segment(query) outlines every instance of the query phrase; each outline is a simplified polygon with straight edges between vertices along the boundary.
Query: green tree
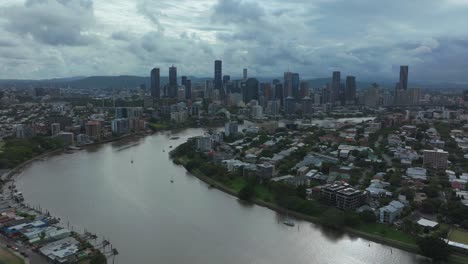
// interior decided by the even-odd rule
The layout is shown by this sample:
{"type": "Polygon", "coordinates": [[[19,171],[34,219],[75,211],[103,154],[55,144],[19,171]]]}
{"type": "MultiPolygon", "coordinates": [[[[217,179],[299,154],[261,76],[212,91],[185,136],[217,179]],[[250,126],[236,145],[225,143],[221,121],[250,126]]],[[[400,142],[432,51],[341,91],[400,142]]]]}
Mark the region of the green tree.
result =
{"type": "Polygon", "coordinates": [[[250,185],[252,184],[248,184],[242,188],[239,192],[238,194],[240,199],[246,201],[252,201],[255,196],[255,191],[254,186],[250,185]]]}
{"type": "Polygon", "coordinates": [[[440,261],[447,260],[449,255],[450,255],[450,250],[449,246],[441,237],[433,236],[428,236],[424,237],[420,237],[417,241],[417,243],[419,247],[422,254],[434,260],[435,261],[440,261]]]}
{"type": "Polygon", "coordinates": [[[339,210],[335,208],[331,208],[327,210],[320,216],[320,217],[322,224],[328,227],[336,229],[342,229],[345,223],[344,218],[344,212],[339,210]]]}
{"type": "Polygon", "coordinates": [[[377,219],[375,213],[370,210],[365,210],[359,214],[361,220],[365,223],[375,223],[377,219]]]}

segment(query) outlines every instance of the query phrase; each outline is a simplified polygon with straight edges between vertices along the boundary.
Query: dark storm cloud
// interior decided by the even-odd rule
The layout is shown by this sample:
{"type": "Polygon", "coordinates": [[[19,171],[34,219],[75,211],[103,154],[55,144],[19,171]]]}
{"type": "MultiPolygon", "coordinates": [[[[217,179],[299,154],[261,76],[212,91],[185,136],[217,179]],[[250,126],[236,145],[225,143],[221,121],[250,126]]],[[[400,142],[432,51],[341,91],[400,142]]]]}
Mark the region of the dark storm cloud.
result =
{"type": "Polygon", "coordinates": [[[93,8],[92,0],[27,0],[24,5],[20,5],[10,6],[4,9],[2,13],[7,22],[5,26],[5,30],[24,36],[29,36],[42,43],[52,45],[68,45],[72,46],[87,45],[93,42],[95,38],[86,31],[94,23],[93,8]]]}
{"type": "Polygon", "coordinates": [[[107,74],[147,74],[149,69],[156,66],[164,68],[173,63],[187,75],[212,76],[214,59],[223,59],[223,72],[240,76],[242,68],[247,67],[253,76],[281,76],[286,69],[300,73],[302,79],[329,76],[333,70],[339,70],[345,75],[352,74],[363,80],[398,79],[398,66],[404,64],[410,65],[410,80],[449,81],[468,82],[467,68],[468,44],[465,27],[468,0],[396,0],[390,1],[356,0],[184,0],[10,0],[0,2],[0,74],[6,75],[44,78],[61,76],[107,74]]]}

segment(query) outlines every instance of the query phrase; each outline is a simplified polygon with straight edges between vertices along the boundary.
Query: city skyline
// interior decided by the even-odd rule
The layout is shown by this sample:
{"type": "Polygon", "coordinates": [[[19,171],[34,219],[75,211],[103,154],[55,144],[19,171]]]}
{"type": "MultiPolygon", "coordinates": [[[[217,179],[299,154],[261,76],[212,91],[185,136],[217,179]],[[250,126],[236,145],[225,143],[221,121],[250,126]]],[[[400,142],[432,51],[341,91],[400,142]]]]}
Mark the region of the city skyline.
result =
{"type": "Polygon", "coordinates": [[[212,61],[220,57],[225,63],[224,72],[241,74],[238,69],[247,67],[251,76],[275,76],[289,68],[291,72],[297,72],[306,78],[323,77],[336,70],[368,80],[392,79],[399,71],[399,65],[411,65],[412,79],[416,81],[468,83],[468,78],[462,71],[468,67],[465,60],[468,51],[461,21],[468,8],[468,2],[461,0],[394,2],[375,7],[369,0],[351,4],[344,1],[325,2],[321,1],[285,3],[281,2],[220,0],[196,2],[180,1],[176,7],[167,1],[114,1],[110,4],[100,0],[62,1],[11,0],[1,4],[2,14],[0,21],[0,79],[44,79],[76,76],[113,75],[146,75],[147,69],[155,65],[178,65],[179,71],[194,76],[211,76],[212,61]],[[50,19],[43,20],[44,15],[50,19]]]}

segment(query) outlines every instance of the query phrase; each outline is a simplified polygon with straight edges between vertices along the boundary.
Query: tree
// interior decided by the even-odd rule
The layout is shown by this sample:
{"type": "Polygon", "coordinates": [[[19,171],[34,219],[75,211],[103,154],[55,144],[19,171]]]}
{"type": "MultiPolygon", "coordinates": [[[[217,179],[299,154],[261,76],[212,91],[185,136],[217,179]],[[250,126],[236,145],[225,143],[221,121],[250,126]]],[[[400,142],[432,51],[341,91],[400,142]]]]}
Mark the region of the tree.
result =
{"type": "Polygon", "coordinates": [[[345,225],[350,227],[354,227],[360,224],[360,218],[358,214],[353,211],[346,211],[344,217],[344,223],[345,225]]]}
{"type": "Polygon", "coordinates": [[[335,208],[330,208],[323,213],[320,218],[323,225],[324,225],[331,228],[337,229],[341,229],[344,225],[345,221],[344,220],[344,212],[339,210],[335,208]]]}
{"type": "Polygon", "coordinates": [[[246,201],[252,201],[255,195],[255,191],[253,186],[250,184],[248,184],[242,188],[239,192],[238,194],[240,199],[246,201]]]}
{"type": "Polygon", "coordinates": [[[450,254],[450,250],[449,246],[441,237],[431,236],[425,236],[427,237],[422,237],[417,240],[417,243],[419,247],[422,254],[434,260],[434,261],[438,261],[447,260],[447,259],[450,254]]]}
{"type": "Polygon", "coordinates": [[[377,219],[375,213],[370,210],[365,210],[359,214],[361,220],[365,223],[375,223],[377,219]]]}

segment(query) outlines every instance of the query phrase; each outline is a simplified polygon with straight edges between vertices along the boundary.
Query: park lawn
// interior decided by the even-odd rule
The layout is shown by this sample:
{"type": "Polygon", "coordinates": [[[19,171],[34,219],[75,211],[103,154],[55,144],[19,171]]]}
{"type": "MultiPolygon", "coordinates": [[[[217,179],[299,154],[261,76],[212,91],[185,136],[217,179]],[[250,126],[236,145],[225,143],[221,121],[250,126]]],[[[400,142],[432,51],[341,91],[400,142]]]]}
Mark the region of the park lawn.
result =
{"type": "Polygon", "coordinates": [[[15,255],[5,248],[4,247],[0,247],[0,264],[23,264],[24,262],[22,259],[15,255]]]}
{"type": "Polygon", "coordinates": [[[466,245],[468,245],[468,232],[455,228],[453,228],[450,233],[449,238],[450,241],[452,241],[465,244],[466,245]]]}
{"type": "Polygon", "coordinates": [[[414,245],[415,244],[415,240],[409,235],[401,231],[395,229],[389,226],[382,224],[375,223],[373,224],[369,224],[361,225],[355,229],[369,234],[374,235],[393,240],[408,244],[414,245]]]}

